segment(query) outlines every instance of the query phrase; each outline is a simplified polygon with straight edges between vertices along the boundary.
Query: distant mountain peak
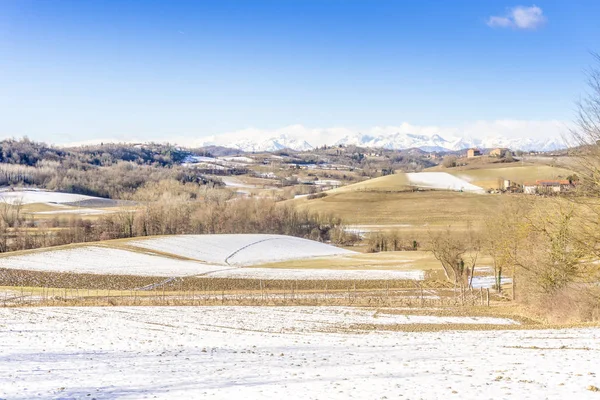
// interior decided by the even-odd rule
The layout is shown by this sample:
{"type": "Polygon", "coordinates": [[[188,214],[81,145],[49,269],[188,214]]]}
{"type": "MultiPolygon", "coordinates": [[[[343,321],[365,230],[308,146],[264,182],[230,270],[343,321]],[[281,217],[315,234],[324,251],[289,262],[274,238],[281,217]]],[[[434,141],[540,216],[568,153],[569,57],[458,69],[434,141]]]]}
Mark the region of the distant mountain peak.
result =
{"type": "MultiPolygon", "coordinates": [[[[506,147],[514,150],[533,151],[553,151],[567,147],[559,138],[546,138],[542,139],[522,138],[488,137],[481,139],[477,139],[466,136],[462,137],[458,136],[445,138],[438,134],[429,135],[397,132],[395,133],[374,135],[358,132],[346,136],[335,142],[327,145],[353,145],[368,148],[381,148],[397,150],[416,148],[426,151],[458,151],[473,147],[484,148],[506,147]]],[[[272,152],[287,149],[299,151],[309,151],[315,148],[312,144],[300,137],[287,133],[283,133],[267,139],[259,140],[248,138],[235,141],[227,140],[220,141],[218,136],[212,142],[203,145],[221,145],[247,152],[272,152]]]]}

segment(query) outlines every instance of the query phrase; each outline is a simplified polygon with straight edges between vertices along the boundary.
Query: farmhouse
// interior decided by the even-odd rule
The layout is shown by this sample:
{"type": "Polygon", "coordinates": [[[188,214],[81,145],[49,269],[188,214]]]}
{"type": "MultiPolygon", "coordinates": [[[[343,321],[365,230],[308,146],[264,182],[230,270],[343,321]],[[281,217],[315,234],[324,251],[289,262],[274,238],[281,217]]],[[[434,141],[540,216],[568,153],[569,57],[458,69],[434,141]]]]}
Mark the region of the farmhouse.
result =
{"type": "Polygon", "coordinates": [[[572,181],[567,180],[537,180],[534,182],[525,182],[523,185],[523,192],[526,194],[549,194],[566,192],[573,187],[572,181]]]}
{"type": "Polygon", "coordinates": [[[477,157],[482,155],[480,154],[482,154],[480,150],[475,148],[472,148],[467,150],[467,158],[472,158],[477,157]]]}
{"type": "Polygon", "coordinates": [[[506,155],[510,153],[510,149],[506,148],[495,148],[490,151],[489,156],[501,158],[506,156],[506,155]]]}

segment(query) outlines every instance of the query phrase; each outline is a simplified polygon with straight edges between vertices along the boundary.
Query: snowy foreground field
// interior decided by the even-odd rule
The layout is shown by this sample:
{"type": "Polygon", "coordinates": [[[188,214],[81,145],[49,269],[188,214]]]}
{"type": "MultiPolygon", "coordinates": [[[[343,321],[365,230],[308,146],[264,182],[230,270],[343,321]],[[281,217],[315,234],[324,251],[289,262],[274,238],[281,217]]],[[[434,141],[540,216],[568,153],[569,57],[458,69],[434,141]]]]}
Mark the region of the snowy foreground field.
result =
{"type": "Polygon", "coordinates": [[[110,308],[38,308],[0,309],[0,398],[13,399],[51,398],[71,399],[146,398],[182,399],[199,398],[237,399],[260,398],[285,399],[380,399],[384,398],[427,399],[568,399],[596,399],[600,396],[586,388],[600,385],[598,358],[600,350],[600,329],[408,332],[348,330],[353,324],[368,323],[386,326],[397,324],[444,324],[448,323],[514,325],[514,320],[495,318],[413,316],[377,313],[373,310],[345,308],[183,307],[114,307],[110,308]]]}

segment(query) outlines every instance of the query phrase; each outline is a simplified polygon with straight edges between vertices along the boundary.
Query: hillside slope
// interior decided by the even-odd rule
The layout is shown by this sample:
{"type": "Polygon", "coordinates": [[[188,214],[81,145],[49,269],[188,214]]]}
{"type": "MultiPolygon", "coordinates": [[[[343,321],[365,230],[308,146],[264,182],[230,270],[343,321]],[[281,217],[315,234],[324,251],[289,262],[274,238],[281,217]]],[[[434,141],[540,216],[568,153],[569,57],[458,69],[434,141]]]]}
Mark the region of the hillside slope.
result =
{"type": "Polygon", "coordinates": [[[453,168],[446,170],[446,172],[471,183],[486,189],[499,187],[500,181],[506,179],[519,184],[540,179],[564,179],[574,172],[567,169],[543,165],[534,165],[516,166],[503,164],[507,166],[470,169],[453,168]]]}
{"type": "Polygon", "coordinates": [[[175,277],[205,275],[246,266],[252,266],[266,263],[305,259],[317,257],[330,257],[355,254],[354,252],[311,240],[281,235],[251,234],[237,235],[183,235],[115,240],[9,253],[0,256],[0,269],[76,273],[175,277]]]}

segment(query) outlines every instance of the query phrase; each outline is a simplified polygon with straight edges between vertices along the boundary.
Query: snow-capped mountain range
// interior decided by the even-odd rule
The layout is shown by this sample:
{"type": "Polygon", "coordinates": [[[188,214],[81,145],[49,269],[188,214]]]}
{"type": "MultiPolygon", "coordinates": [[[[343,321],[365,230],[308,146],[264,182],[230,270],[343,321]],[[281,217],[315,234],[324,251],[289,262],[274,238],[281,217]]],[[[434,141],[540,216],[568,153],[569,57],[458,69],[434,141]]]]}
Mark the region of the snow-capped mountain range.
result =
{"type": "MultiPolygon", "coordinates": [[[[553,151],[567,147],[560,138],[548,138],[540,139],[522,138],[488,137],[481,139],[469,137],[449,137],[445,138],[437,134],[429,135],[422,135],[406,133],[402,133],[375,135],[356,133],[344,137],[327,145],[353,145],[370,148],[380,148],[400,150],[411,148],[417,148],[427,151],[457,151],[473,147],[480,148],[486,148],[503,147],[515,150],[532,151],[553,151]]],[[[267,139],[256,140],[249,138],[224,142],[220,141],[218,136],[208,142],[202,143],[202,145],[219,145],[237,149],[247,152],[269,152],[286,149],[301,151],[311,150],[315,147],[304,139],[287,134],[281,134],[267,139]]]]}
{"type": "MultiPolygon", "coordinates": [[[[238,149],[247,152],[272,152],[285,149],[289,149],[299,151],[307,151],[313,149],[314,147],[306,141],[299,138],[295,138],[290,135],[282,134],[275,137],[263,140],[241,139],[228,144],[221,144],[221,145],[238,149]]],[[[215,143],[219,143],[218,139],[215,143]]]]}

